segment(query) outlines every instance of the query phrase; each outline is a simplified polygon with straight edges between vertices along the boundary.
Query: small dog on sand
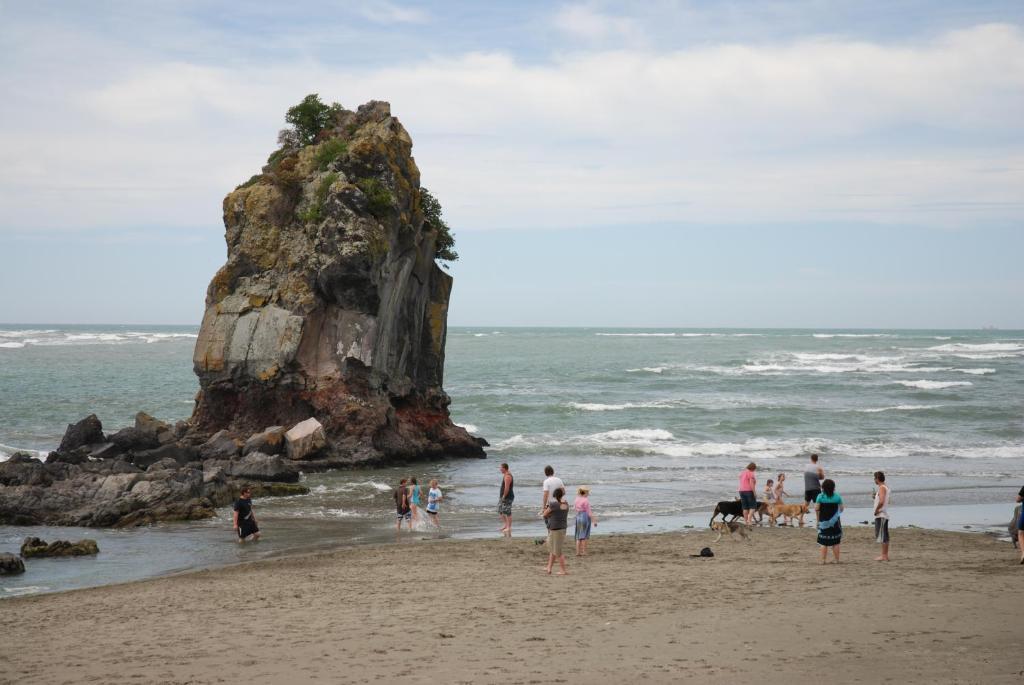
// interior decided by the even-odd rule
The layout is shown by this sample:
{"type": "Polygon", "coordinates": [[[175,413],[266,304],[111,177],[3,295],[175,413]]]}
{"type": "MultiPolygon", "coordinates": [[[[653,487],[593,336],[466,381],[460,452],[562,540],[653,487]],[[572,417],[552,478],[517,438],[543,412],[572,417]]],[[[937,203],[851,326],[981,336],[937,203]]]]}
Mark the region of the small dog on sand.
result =
{"type": "Polygon", "coordinates": [[[710,524],[711,529],[719,533],[714,542],[720,541],[725,533],[729,533],[731,539],[737,532],[742,539],[749,541],[749,536],[750,526],[742,522],[736,521],[722,521],[715,521],[710,524]]]}

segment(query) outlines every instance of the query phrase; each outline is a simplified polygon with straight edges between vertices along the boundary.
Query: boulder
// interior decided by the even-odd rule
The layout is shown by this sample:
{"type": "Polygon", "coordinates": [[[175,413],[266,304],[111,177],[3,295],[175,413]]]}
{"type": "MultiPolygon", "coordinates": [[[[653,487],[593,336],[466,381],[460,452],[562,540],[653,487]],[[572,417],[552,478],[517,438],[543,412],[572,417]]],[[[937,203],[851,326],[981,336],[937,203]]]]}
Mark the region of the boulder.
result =
{"type": "Polygon", "coordinates": [[[200,451],[193,447],[176,443],[170,443],[157,448],[136,453],[130,457],[130,461],[137,466],[145,468],[165,459],[172,459],[180,466],[200,459],[200,451]]]}
{"type": "Polygon", "coordinates": [[[0,462],[0,485],[7,486],[47,486],[53,482],[53,477],[41,461],[25,453],[17,453],[4,462],[0,462]]]}
{"type": "Polygon", "coordinates": [[[7,575],[15,575],[25,573],[24,563],[20,557],[7,553],[0,553],[0,576],[7,575]]]}
{"type": "Polygon", "coordinates": [[[49,544],[37,537],[27,537],[21,547],[21,556],[25,558],[44,557],[58,557],[95,555],[99,553],[98,545],[94,540],[86,539],[76,542],[59,540],[49,544]]]}
{"type": "Polygon", "coordinates": [[[237,457],[240,452],[240,447],[239,442],[232,437],[227,430],[220,430],[208,439],[204,444],[199,447],[199,452],[200,456],[203,460],[210,459],[231,459],[237,457]]]}
{"type": "Polygon", "coordinates": [[[124,452],[133,451],[143,451],[159,447],[160,443],[155,434],[151,434],[134,427],[129,427],[120,430],[108,437],[109,441],[113,443],[124,452]]]}
{"type": "Polygon", "coordinates": [[[285,441],[287,456],[292,459],[296,460],[309,458],[324,448],[327,444],[325,431],[321,423],[316,419],[312,417],[295,425],[285,435],[285,441]]]}
{"type": "Polygon", "coordinates": [[[159,420],[144,412],[141,411],[136,414],[134,427],[138,431],[160,444],[165,444],[174,440],[174,435],[171,426],[167,423],[159,420]]]}
{"type": "Polygon", "coordinates": [[[228,476],[250,480],[273,482],[296,483],[299,479],[299,470],[292,464],[287,462],[278,455],[268,455],[256,452],[244,457],[240,460],[231,464],[227,471],[228,476]]]}
{"type": "Polygon", "coordinates": [[[47,464],[60,463],[79,465],[88,461],[89,457],[89,452],[84,447],[64,452],[60,451],[49,452],[46,461],[47,464]]]}
{"type": "Polygon", "coordinates": [[[273,426],[264,429],[262,432],[252,435],[245,441],[242,452],[243,456],[254,452],[258,452],[269,455],[280,454],[284,449],[284,437],[287,430],[281,426],[273,426]]]}
{"type": "Polygon", "coordinates": [[[102,429],[102,425],[96,414],[91,414],[75,424],[69,424],[56,452],[68,452],[93,443],[104,443],[105,439],[102,429]]]}

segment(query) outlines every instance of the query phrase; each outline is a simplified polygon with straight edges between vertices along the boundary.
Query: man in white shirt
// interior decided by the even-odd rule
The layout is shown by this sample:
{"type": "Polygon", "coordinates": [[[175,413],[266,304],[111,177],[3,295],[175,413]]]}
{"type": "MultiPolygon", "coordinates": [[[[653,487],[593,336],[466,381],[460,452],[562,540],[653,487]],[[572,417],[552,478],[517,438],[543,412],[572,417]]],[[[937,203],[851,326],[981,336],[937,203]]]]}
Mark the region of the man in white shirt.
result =
{"type": "Polygon", "coordinates": [[[542,506],[539,514],[543,516],[548,501],[554,491],[559,488],[565,490],[565,485],[561,479],[554,475],[554,468],[549,465],[545,467],[544,472],[546,477],[543,483],[542,506]]]}

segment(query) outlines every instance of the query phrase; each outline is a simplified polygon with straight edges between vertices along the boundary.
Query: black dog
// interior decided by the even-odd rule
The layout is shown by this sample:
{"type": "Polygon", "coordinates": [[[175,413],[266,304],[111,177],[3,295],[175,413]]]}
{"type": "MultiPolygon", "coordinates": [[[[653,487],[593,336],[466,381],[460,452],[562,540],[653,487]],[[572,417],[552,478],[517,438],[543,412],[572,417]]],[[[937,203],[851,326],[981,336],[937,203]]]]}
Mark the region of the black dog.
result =
{"type": "MultiPolygon", "coordinates": [[[[734,500],[730,501],[719,501],[716,505],[714,512],[709,522],[709,526],[714,521],[717,516],[721,515],[723,521],[725,521],[727,516],[731,516],[730,522],[734,521],[738,518],[742,517],[743,513],[742,506],[740,500],[734,500]]],[[[757,502],[754,512],[757,517],[758,522],[762,521],[764,515],[768,510],[768,505],[764,502],[757,502]]]]}

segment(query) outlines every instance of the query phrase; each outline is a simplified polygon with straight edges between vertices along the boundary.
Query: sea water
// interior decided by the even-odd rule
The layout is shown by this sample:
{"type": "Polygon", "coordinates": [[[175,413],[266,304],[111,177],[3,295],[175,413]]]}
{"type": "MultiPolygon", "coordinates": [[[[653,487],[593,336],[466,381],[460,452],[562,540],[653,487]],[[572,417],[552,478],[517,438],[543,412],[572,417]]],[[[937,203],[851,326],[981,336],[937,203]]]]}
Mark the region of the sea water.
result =
{"type": "MultiPolygon", "coordinates": [[[[228,508],[212,520],[118,531],[0,526],[0,551],[16,552],[22,537],[97,538],[103,551],[97,560],[30,560],[26,576],[0,580],[0,596],[99,584],[251,559],[395,539],[392,490],[400,477],[416,476],[425,494],[430,478],[438,478],[445,494],[439,532],[422,520],[405,542],[440,536],[475,537],[497,534],[498,464],[508,462],[516,479],[515,535],[542,536],[539,512],[544,465],[552,464],[571,490],[588,484],[598,533],[661,531],[706,525],[715,501],[734,498],[738,473],[751,461],[758,465],[758,487],[786,472],[789,501],[802,501],[802,471],[813,452],[850,506],[846,521],[868,520],[873,471],[885,470],[892,490],[893,524],[980,530],[1004,529],[1024,476],[1024,331],[736,330],[454,328],[449,331],[445,375],[454,420],[491,443],[486,460],[464,460],[302,476],[309,495],[255,501],[265,538],[257,545],[240,547],[233,541],[228,508]]],[[[189,417],[198,386],[190,365],[196,327],[83,326],[21,326],[0,324],[0,461],[18,448],[44,454],[56,447],[67,424],[95,412],[109,432],[130,424],[139,409],[170,422],[189,417]]]]}

